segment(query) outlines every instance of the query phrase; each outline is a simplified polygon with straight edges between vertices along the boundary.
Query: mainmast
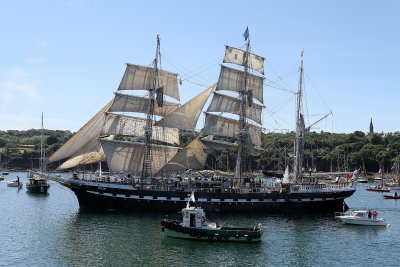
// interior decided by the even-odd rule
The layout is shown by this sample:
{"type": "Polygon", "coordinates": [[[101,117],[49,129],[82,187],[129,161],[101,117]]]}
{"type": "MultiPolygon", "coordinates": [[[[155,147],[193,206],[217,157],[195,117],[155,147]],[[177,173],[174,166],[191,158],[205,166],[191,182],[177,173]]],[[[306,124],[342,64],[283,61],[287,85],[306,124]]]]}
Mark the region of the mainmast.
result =
{"type": "Polygon", "coordinates": [[[158,34],[157,37],[157,43],[156,54],[155,58],[153,62],[153,67],[152,86],[149,90],[148,101],[148,110],[146,119],[145,134],[145,140],[143,160],[143,165],[141,179],[142,180],[152,175],[151,166],[151,143],[152,131],[154,111],[155,97],[157,87],[158,75],[158,63],[160,55],[160,39],[158,34]]]}
{"type": "Polygon", "coordinates": [[[42,111],[41,122],[41,144],[40,165],[40,172],[44,172],[46,171],[45,160],[45,154],[43,138],[43,127],[44,129],[43,122],[43,113],[42,111]]]}
{"type": "Polygon", "coordinates": [[[244,149],[244,133],[246,121],[245,120],[247,98],[248,70],[248,61],[250,49],[250,41],[248,27],[243,35],[245,39],[246,43],[246,49],[245,54],[243,58],[244,74],[243,85],[242,89],[239,93],[240,103],[239,126],[239,130],[237,142],[238,142],[238,150],[236,164],[235,175],[235,179],[240,181],[242,177],[242,169],[241,167],[244,149]]]}
{"type": "Polygon", "coordinates": [[[294,170],[294,176],[296,180],[301,177],[302,167],[302,159],[304,139],[304,119],[302,113],[302,90],[304,73],[303,72],[303,52],[302,50],[301,57],[300,74],[298,90],[297,94],[296,111],[296,124],[295,147],[294,170]]]}

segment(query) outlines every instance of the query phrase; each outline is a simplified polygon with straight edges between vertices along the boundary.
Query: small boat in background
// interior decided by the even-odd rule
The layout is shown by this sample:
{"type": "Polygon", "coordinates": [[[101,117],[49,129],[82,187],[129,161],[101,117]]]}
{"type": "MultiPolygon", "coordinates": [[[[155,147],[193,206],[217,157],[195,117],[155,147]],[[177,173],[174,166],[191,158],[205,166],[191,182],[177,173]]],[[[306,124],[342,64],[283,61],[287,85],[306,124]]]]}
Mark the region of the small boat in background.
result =
{"type": "Polygon", "coordinates": [[[263,232],[261,228],[261,223],[252,228],[232,227],[221,226],[216,223],[210,223],[206,221],[205,213],[202,208],[195,206],[190,206],[190,202],[195,202],[194,194],[193,191],[188,201],[186,207],[182,209],[182,222],[176,220],[164,219],[161,221],[162,231],[169,237],[194,240],[225,242],[238,242],[249,243],[260,242],[263,232]]]}
{"type": "Polygon", "coordinates": [[[3,172],[2,175],[8,175],[10,173],[8,172],[3,172]]]}
{"type": "Polygon", "coordinates": [[[368,183],[368,179],[360,177],[357,178],[357,183],[368,183]]]}
{"type": "Polygon", "coordinates": [[[341,220],[344,224],[360,225],[371,226],[387,226],[388,224],[385,220],[384,218],[378,218],[378,212],[369,210],[353,210],[355,211],[350,211],[339,213],[335,213],[335,218],[337,218],[341,220]]]}
{"type": "Polygon", "coordinates": [[[26,186],[28,192],[33,193],[42,193],[46,194],[50,185],[47,181],[47,179],[39,175],[35,174],[34,173],[33,177],[28,179],[28,182],[26,186]]]}
{"type": "Polygon", "coordinates": [[[392,195],[383,195],[384,198],[389,199],[400,199],[400,195],[396,194],[398,193],[396,192],[392,195]]]}
{"type": "Polygon", "coordinates": [[[3,180],[4,180],[4,175],[0,174],[0,181],[3,180]]]}
{"type": "Polygon", "coordinates": [[[381,192],[390,192],[390,189],[381,185],[373,185],[366,187],[367,192],[368,191],[381,192]]]}
{"type": "Polygon", "coordinates": [[[10,187],[15,187],[22,188],[23,186],[23,182],[19,181],[19,179],[16,180],[12,181],[11,181],[7,183],[7,186],[10,187]]]}

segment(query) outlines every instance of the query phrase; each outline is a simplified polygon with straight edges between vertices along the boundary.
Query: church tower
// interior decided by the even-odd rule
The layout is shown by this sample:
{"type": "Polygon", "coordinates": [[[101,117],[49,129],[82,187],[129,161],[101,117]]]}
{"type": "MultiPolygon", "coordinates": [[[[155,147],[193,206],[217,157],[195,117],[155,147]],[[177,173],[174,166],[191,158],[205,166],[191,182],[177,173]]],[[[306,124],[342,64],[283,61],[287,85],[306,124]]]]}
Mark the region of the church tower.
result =
{"type": "Polygon", "coordinates": [[[369,133],[372,134],[374,133],[373,125],[372,118],[371,119],[369,129],[369,133]]]}

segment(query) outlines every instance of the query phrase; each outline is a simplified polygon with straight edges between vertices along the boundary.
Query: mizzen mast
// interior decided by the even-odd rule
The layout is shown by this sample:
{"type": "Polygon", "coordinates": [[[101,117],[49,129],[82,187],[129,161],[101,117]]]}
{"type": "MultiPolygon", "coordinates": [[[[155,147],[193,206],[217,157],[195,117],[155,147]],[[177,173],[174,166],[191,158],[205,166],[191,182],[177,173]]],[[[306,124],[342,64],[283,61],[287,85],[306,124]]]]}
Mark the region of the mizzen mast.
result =
{"type": "Polygon", "coordinates": [[[295,149],[294,168],[294,176],[296,181],[301,176],[302,172],[302,160],[304,144],[305,133],[305,129],[304,118],[302,112],[302,95],[303,79],[304,75],[303,70],[303,50],[301,56],[300,75],[296,103],[296,122],[295,145],[295,149]]]}

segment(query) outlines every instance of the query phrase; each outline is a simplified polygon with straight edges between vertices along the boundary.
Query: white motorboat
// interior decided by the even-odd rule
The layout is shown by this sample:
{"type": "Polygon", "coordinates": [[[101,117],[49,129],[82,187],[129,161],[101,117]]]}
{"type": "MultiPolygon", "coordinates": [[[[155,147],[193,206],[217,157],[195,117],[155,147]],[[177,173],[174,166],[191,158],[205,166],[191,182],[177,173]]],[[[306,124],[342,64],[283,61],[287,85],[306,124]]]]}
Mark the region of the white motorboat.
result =
{"type": "Polygon", "coordinates": [[[356,183],[368,183],[368,179],[360,177],[358,177],[356,181],[358,182],[356,183]]]}
{"type": "Polygon", "coordinates": [[[388,224],[385,220],[384,218],[377,218],[378,214],[376,211],[366,210],[355,210],[353,211],[348,211],[344,213],[335,213],[335,218],[336,218],[340,219],[343,223],[348,224],[356,225],[375,226],[387,226],[388,224]]]}
{"type": "Polygon", "coordinates": [[[10,187],[15,187],[22,188],[23,186],[23,182],[16,180],[8,182],[7,181],[7,186],[10,187]]]}

